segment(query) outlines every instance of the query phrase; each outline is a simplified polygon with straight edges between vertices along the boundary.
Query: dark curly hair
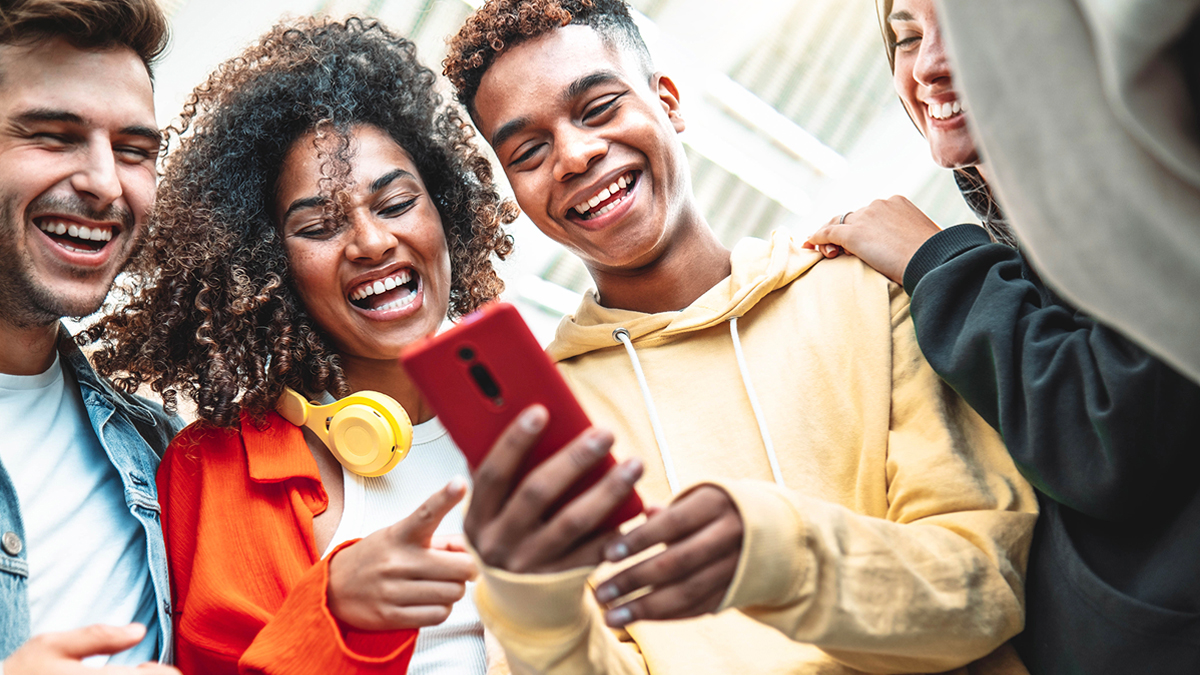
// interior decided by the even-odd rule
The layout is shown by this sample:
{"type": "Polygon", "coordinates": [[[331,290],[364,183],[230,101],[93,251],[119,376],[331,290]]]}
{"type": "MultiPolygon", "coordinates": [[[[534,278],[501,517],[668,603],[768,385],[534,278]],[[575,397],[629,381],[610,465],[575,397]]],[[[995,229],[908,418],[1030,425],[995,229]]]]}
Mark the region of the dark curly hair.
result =
{"type": "MultiPolygon", "coordinates": [[[[312,131],[322,164],[322,192],[337,196],[348,185],[351,166],[350,128],[365,123],[385,131],[411,156],[441,216],[451,259],[450,317],[459,317],[498,295],[504,286],[492,268],[491,255],[504,259],[513,243],[502,227],[517,216],[516,205],[498,196],[489,163],[472,142],[472,128],[435,90],[435,74],[417,61],[414,45],[373,20],[354,18],[339,22],[309,18],[279,25],[239,56],[222,64],[189,98],[178,125],[169,128],[164,173],[144,250],[131,269],[135,285],[129,300],[80,336],[81,343],[102,341],[94,356],[95,367],[128,392],[147,382],[173,411],[180,392],[196,402],[200,418],[220,426],[235,426],[243,409],[256,418],[273,408],[285,385],[302,392],[350,393],[332,342],[307,314],[291,283],[288,259],[273,212],[275,193],[285,155],[297,140],[312,131]]],[[[335,228],[342,217],[342,198],[325,199],[325,220],[335,228]]]]}
{"type": "Polygon", "coordinates": [[[468,18],[464,25],[450,41],[448,55],[443,62],[444,72],[456,89],[458,101],[474,116],[475,112],[474,101],[484,75],[496,58],[508,48],[571,24],[588,26],[598,33],[605,43],[615,48],[622,47],[636,55],[647,77],[653,73],[652,58],[624,0],[489,0],[468,18]]]}

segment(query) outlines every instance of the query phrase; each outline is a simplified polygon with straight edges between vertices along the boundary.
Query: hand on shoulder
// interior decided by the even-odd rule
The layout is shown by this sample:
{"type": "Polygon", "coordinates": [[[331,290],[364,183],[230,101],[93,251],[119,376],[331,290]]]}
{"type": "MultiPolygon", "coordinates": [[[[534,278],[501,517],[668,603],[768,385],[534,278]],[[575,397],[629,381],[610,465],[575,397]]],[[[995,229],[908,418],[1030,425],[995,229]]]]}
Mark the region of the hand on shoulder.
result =
{"type": "Polygon", "coordinates": [[[863,208],[832,219],[810,236],[804,247],[818,250],[828,258],[836,257],[843,252],[856,256],[897,284],[902,284],[904,273],[909,261],[926,241],[941,229],[904,196],[894,196],[885,200],[877,200],[863,208]]]}

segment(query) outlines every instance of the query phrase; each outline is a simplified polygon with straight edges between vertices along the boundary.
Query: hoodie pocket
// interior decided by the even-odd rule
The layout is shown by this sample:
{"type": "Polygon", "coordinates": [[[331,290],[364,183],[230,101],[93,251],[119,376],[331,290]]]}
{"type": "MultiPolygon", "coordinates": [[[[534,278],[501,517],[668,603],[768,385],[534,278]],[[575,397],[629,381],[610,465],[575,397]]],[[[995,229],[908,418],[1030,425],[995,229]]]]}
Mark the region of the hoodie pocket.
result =
{"type": "MultiPolygon", "coordinates": [[[[1124,593],[1105,582],[1081,558],[1055,507],[1043,512],[1033,544],[1027,586],[1027,629],[1017,639],[1018,648],[1031,673],[1056,675],[1122,673],[1154,673],[1158,675],[1194,675],[1200,671],[1200,614],[1176,611],[1147,603],[1124,593]]],[[[1197,566],[1197,560],[1185,560],[1179,564],[1197,566]]]]}

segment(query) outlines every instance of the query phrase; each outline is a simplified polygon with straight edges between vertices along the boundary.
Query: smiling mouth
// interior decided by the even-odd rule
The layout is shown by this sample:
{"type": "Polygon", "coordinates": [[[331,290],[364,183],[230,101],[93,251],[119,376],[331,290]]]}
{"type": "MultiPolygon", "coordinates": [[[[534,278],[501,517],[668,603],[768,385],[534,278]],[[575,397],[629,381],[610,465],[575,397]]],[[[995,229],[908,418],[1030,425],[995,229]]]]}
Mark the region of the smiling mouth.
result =
{"type": "Polygon", "coordinates": [[[960,101],[956,100],[955,101],[941,104],[927,104],[927,111],[930,117],[937,120],[947,120],[957,116],[966,111],[965,107],[960,101]]]}
{"type": "Polygon", "coordinates": [[[385,311],[399,309],[409,306],[416,300],[420,282],[419,275],[411,268],[405,268],[394,273],[387,277],[360,285],[348,295],[349,302],[356,307],[365,311],[385,311]]]}
{"type": "Polygon", "coordinates": [[[35,225],[57,245],[71,252],[78,253],[94,253],[103,249],[113,238],[119,234],[119,230],[115,226],[102,224],[92,225],[83,225],[73,222],[50,217],[35,219],[35,225]]]}
{"type": "Polygon", "coordinates": [[[619,176],[617,180],[607,187],[602,189],[586,201],[575,206],[568,212],[568,216],[586,221],[606,214],[628,199],[630,193],[640,177],[640,171],[630,171],[619,176]]]}

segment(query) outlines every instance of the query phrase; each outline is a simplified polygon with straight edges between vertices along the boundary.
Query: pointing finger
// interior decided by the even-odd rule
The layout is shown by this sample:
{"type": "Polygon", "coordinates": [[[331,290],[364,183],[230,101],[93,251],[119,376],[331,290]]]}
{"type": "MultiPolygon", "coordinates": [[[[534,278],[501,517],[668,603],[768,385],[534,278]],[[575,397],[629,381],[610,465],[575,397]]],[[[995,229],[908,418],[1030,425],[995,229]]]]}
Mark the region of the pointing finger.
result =
{"type": "Polygon", "coordinates": [[[467,483],[463,477],[455,477],[447,485],[430,497],[410,515],[392,526],[392,533],[400,542],[428,546],[437,527],[448,512],[465,497],[467,483]]]}

